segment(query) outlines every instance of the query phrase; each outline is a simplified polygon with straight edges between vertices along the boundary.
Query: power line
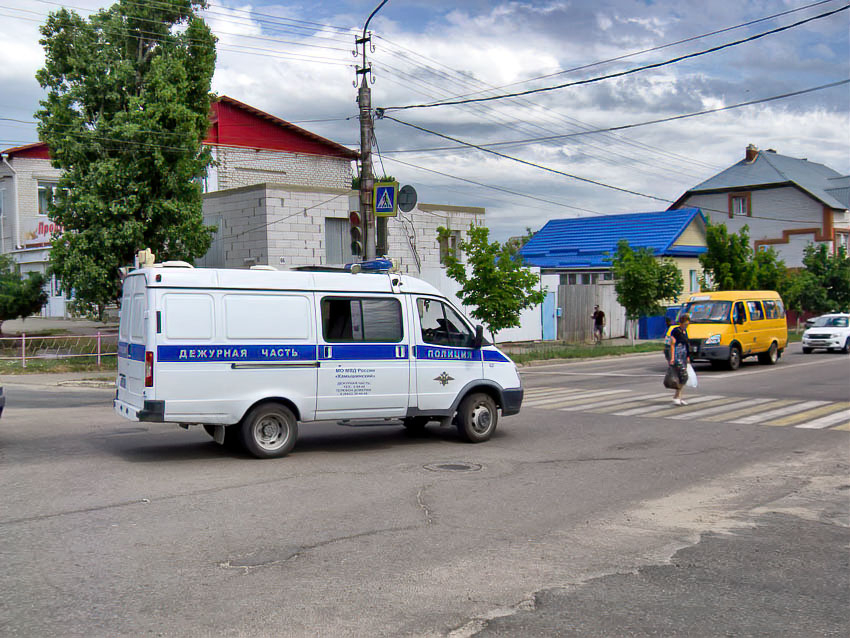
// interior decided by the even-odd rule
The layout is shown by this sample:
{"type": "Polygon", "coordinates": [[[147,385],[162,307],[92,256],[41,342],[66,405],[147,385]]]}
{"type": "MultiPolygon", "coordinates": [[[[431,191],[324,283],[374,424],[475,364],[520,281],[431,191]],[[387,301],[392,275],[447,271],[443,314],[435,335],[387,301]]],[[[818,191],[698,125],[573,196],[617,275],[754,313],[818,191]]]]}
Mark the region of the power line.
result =
{"type": "MultiPolygon", "coordinates": [[[[489,90],[498,90],[556,76],[563,75],[625,59],[675,46],[681,44],[735,30],[815,7],[827,3],[834,2],[834,0],[819,0],[819,1],[742,23],[649,48],[624,54],[608,59],[590,63],[575,67],[499,86],[493,86],[483,90],[461,95],[454,95],[454,99],[482,93],[489,90]]],[[[377,37],[381,39],[393,44],[379,34],[377,37]]],[[[394,46],[405,48],[398,44],[394,46]]]]}
{"type": "Polygon", "coordinates": [[[384,111],[392,111],[476,103],[523,96],[556,90],[575,86],[588,84],[633,74],[647,70],[663,67],[688,59],[697,57],[749,42],[797,27],[810,22],[828,17],[850,8],[850,3],[834,10],[801,20],[791,24],[780,27],[745,38],[667,60],[622,71],[548,87],[543,87],[529,90],[486,97],[401,106],[384,107],[384,111]]]}
{"type": "MultiPolygon", "coordinates": [[[[481,144],[480,148],[491,148],[496,147],[518,145],[569,138],[592,134],[622,130],[678,120],[735,109],[747,106],[788,98],[843,85],[850,83],[850,78],[828,84],[774,96],[749,101],[726,106],[636,123],[558,135],[481,144]]],[[[451,147],[439,147],[420,149],[408,149],[383,151],[388,154],[441,151],[448,150],[458,150],[458,146],[451,147]]],[[[380,109],[378,109],[380,118],[380,109]]]]}
{"type": "MultiPolygon", "coordinates": [[[[665,198],[615,186],[591,179],[578,176],[546,166],[507,155],[494,150],[485,148],[412,124],[385,115],[383,119],[388,119],[403,125],[465,145],[513,161],[535,168],[606,188],[667,203],[675,203],[676,200],[665,198]]],[[[773,217],[750,215],[749,218],[762,219],[776,221],[795,221],[791,220],[773,217]]],[[[704,210],[728,215],[728,211],[700,207],[704,210]]],[[[392,161],[399,161],[394,158],[387,158],[392,161]]]]}

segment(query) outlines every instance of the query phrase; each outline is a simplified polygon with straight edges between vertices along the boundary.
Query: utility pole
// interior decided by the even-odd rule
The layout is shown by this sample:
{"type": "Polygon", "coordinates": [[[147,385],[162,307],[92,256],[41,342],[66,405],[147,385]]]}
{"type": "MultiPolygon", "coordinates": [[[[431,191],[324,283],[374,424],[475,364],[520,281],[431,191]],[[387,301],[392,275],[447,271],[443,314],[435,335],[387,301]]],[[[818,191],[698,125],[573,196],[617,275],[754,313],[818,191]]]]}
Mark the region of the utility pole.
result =
{"type": "Polygon", "coordinates": [[[389,0],[383,0],[373,11],[369,16],[364,26],[361,38],[356,40],[357,47],[362,47],[362,66],[356,69],[356,73],[361,76],[357,99],[359,106],[360,134],[360,170],[359,197],[364,247],[363,259],[374,259],[376,255],[376,241],[377,227],[372,197],[374,182],[371,161],[371,151],[374,128],[371,107],[371,91],[369,87],[369,77],[371,69],[367,62],[367,48],[371,40],[371,36],[366,36],[369,23],[374,16],[389,0]]]}

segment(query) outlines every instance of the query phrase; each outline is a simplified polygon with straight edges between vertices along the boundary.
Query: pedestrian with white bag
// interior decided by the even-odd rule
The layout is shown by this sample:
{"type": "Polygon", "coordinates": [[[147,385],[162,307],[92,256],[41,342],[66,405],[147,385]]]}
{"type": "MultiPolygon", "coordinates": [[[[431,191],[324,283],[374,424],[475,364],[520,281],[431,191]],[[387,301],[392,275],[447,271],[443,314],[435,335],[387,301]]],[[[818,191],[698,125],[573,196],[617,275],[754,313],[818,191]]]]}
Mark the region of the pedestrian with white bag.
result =
{"type": "Polygon", "coordinates": [[[687,328],[690,322],[689,314],[685,313],[679,317],[679,325],[672,330],[670,335],[672,342],[671,346],[668,371],[665,377],[665,386],[676,390],[672,401],[676,405],[684,406],[688,405],[682,398],[682,391],[686,384],[691,387],[697,387],[697,378],[690,363],[689,351],[690,347],[687,332],[687,328]]]}

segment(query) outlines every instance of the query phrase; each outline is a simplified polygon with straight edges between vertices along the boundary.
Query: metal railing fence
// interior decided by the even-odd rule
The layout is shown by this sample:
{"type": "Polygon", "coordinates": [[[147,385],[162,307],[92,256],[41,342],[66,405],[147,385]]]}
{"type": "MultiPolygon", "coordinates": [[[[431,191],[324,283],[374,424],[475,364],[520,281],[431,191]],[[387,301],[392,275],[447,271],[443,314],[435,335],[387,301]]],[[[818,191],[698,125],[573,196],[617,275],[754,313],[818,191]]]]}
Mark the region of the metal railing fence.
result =
{"type": "Polygon", "coordinates": [[[117,356],[118,332],[98,332],[88,335],[29,336],[24,333],[16,337],[0,337],[0,361],[19,361],[22,367],[27,367],[27,360],[42,359],[68,359],[88,357],[95,359],[97,365],[101,366],[103,356],[117,356]]]}

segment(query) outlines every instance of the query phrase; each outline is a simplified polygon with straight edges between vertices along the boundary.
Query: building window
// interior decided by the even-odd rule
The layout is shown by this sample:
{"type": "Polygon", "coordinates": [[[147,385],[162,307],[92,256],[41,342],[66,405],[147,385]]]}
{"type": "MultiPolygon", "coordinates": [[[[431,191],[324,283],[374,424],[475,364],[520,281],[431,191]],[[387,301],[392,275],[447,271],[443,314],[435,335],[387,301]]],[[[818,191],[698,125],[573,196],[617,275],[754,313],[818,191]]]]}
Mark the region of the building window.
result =
{"type": "Polygon", "coordinates": [[[590,285],[591,283],[591,274],[589,273],[582,273],[581,276],[581,284],[584,285],[590,285]]]}
{"type": "Polygon", "coordinates": [[[55,200],[57,187],[56,183],[40,182],[38,184],[38,215],[46,216],[48,213],[50,203],[55,200]]]}
{"type": "Polygon", "coordinates": [[[744,193],[740,194],[729,194],[729,217],[731,218],[737,216],[751,216],[751,198],[750,193],[744,193]]]}
{"type": "Polygon", "coordinates": [[[835,252],[838,253],[840,248],[844,248],[846,254],[850,254],[850,233],[844,232],[835,232],[835,252]]]}
{"type": "Polygon", "coordinates": [[[460,230],[450,230],[448,233],[439,237],[440,263],[445,265],[447,257],[450,255],[456,258],[458,257],[458,246],[460,239],[460,230]]]}
{"type": "Polygon", "coordinates": [[[603,273],[603,280],[606,281],[612,281],[613,279],[613,273],[611,272],[607,272],[603,273]]]}
{"type": "Polygon", "coordinates": [[[573,273],[574,274],[568,274],[567,277],[567,283],[570,285],[576,285],[577,283],[578,277],[577,275],[573,273]]]}
{"type": "Polygon", "coordinates": [[[689,273],[690,286],[689,290],[692,292],[697,292],[700,290],[698,278],[698,270],[690,270],[689,273]]]}

